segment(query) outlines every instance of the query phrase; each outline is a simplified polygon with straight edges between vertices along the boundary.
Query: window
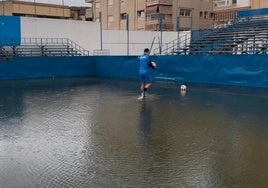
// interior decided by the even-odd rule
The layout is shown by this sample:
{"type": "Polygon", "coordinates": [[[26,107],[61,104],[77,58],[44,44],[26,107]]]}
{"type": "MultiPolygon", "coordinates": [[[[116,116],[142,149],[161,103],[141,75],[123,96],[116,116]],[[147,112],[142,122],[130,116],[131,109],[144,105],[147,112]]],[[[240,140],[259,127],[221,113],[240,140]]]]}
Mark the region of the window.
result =
{"type": "Polygon", "coordinates": [[[200,12],[199,15],[200,18],[204,17],[203,16],[203,12],[200,12]]]}
{"type": "Polygon", "coordinates": [[[236,4],[237,2],[237,0],[232,0],[232,4],[236,4]]]}
{"type": "Polygon", "coordinates": [[[171,20],[172,19],[172,15],[170,14],[160,14],[162,15],[158,14],[151,14],[147,15],[146,19],[149,20],[160,20],[161,16],[163,20],[171,20]]]}
{"type": "Polygon", "coordinates": [[[127,0],[121,0],[121,3],[127,2],[127,0]]]}
{"type": "Polygon", "coordinates": [[[113,5],[113,0],[108,0],[108,5],[113,5]]]}
{"type": "Polygon", "coordinates": [[[180,12],[179,16],[180,15],[181,16],[185,16],[186,17],[191,16],[191,10],[189,9],[181,9],[180,12]]]}
{"type": "Polygon", "coordinates": [[[144,10],[139,10],[141,11],[137,11],[137,14],[138,18],[144,18],[145,17],[145,13],[144,10]]]}
{"type": "Polygon", "coordinates": [[[113,22],[114,21],[114,17],[112,16],[108,16],[108,22],[113,22]]]}
{"type": "Polygon", "coordinates": [[[210,19],[214,19],[214,13],[210,13],[210,19]]]}
{"type": "Polygon", "coordinates": [[[96,8],[100,8],[100,2],[96,2],[96,8]]]}
{"type": "Polygon", "coordinates": [[[120,19],[122,20],[126,20],[127,16],[127,14],[126,13],[122,13],[121,15],[120,13],[120,19]]]}
{"type": "Polygon", "coordinates": [[[227,6],[227,2],[225,1],[218,1],[220,2],[215,2],[214,6],[217,8],[226,7],[227,6]]]}
{"type": "Polygon", "coordinates": [[[168,20],[172,20],[172,15],[171,14],[167,14],[163,16],[163,19],[168,20]]]}
{"type": "Polygon", "coordinates": [[[147,15],[147,20],[159,20],[160,18],[159,14],[149,14],[151,15],[147,15]]]}
{"type": "Polygon", "coordinates": [[[204,12],[204,18],[207,19],[208,17],[208,12],[204,12]]]}

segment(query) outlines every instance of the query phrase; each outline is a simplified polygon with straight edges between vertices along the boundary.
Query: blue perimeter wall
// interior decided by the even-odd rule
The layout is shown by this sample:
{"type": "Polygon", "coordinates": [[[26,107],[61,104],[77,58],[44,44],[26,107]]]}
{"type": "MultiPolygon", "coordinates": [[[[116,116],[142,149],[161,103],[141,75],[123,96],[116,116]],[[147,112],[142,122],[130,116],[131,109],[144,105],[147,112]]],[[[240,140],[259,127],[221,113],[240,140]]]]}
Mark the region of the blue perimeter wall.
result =
{"type": "Polygon", "coordinates": [[[9,45],[20,45],[21,41],[21,21],[20,17],[16,16],[0,16],[0,45],[4,45],[2,46],[9,45]]]}
{"type": "Polygon", "coordinates": [[[95,65],[92,57],[18,57],[8,61],[0,61],[0,80],[19,79],[39,78],[62,77],[90,76],[95,76],[95,65]]]}
{"type": "MultiPolygon", "coordinates": [[[[231,55],[219,55],[215,56],[211,55],[204,55],[202,56],[152,56],[152,60],[157,63],[157,69],[153,73],[156,80],[176,81],[180,83],[202,83],[226,85],[257,87],[268,88],[268,55],[239,55],[235,56],[231,55]]],[[[96,75],[104,77],[131,78],[138,78],[138,65],[136,61],[136,57],[131,56],[127,57],[95,57],[96,69],[96,75]]]]}
{"type": "MultiPolygon", "coordinates": [[[[203,56],[152,56],[153,61],[157,62],[157,69],[153,72],[155,80],[174,81],[174,80],[180,83],[200,83],[226,85],[230,85],[254,87],[268,88],[268,55],[239,55],[235,56],[229,55],[216,55],[218,56],[207,55],[203,56]]],[[[89,56],[85,57],[24,57],[14,58],[9,61],[0,61],[0,80],[15,79],[40,78],[57,77],[80,77],[85,76],[90,77],[94,76],[101,77],[132,79],[139,80],[138,69],[138,64],[136,61],[137,56],[89,56]]]]}

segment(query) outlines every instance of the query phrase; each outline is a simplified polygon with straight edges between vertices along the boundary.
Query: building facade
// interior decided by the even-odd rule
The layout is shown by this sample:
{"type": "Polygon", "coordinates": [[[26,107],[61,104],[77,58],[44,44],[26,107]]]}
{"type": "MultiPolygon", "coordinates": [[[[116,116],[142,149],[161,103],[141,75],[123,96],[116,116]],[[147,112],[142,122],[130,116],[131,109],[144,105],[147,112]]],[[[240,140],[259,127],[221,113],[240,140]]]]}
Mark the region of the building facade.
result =
{"type": "Polygon", "coordinates": [[[231,22],[235,17],[236,12],[240,10],[257,9],[263,8],[267,8],[268,6],[268,0],[214,0],[213,7],[215,18],[215,23],[221,24],[231,22]]]}
{"type": "Polygon", "coordinates": [[[20,16],[37,17],[63,19],[85,20],[92,20],[92,15],[91,13],[92,11],[90,7],[70,7],[63,4],[63,5],[48,4],[42,3],[28,2],[20,1],[9,0],[5,1],[1,1],[0,4],[0,15],[20,16]]]}
{"type": "Polygon", "coordinates": [[[168,31],[184,30],[210,28],[213,24],[213,0],[141,0],[85,0],[89,3],[92,3],[93,19],[95,21],[100,21],[100,12],[103,29],[114,30],[126,30],[126,21],[128,16],[130,30],[150,30],[155,31],[159,30],[168,31]]]}
{"type": "Polygon", "coordinates": [[[103,29],[112,30],[124,30],[126,29],[126,25],[127,15],[128,15],[130,25],[129,23],[130,30],[144,30],[145,28],[145,4],[146,4],[144,0],[109,0],[86,0],[87,1],[85,2],[92,3],[93,19],[93,21],[100,21],[100,15],[101,13],[101,18],[103,29]]]}

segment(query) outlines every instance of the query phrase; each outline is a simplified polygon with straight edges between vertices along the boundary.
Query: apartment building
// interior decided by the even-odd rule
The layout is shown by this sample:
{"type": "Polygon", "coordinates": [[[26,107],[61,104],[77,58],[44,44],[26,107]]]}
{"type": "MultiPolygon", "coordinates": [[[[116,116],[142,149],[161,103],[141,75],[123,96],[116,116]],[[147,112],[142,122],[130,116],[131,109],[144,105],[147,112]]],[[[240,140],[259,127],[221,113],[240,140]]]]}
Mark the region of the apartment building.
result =
{"type": "Polygon", "coordinates": [[[32,2],[9,0],[5,1],[0,1],[0,15],[26,16],[31,17],[38,17],[49,18],[64,19],[85,20],[92,20],[92,12],[91,7],[70,7],[63,4],[63,5],[48,4],[42,3],[37,3],[34,1],[32,2]]]}
{"type": "Polygon", "coordinates": [[[130,30],[151,30],[156,31],[161,29],[164,31],[170,31],[209,28],[213,26],[213,0],[85,0],[89,3],[92,3],[93,17],[93,21],[98,21],[101,19],[99,17],[101,12],[101,18],[103,29],[120,30],[126,30],[126,21],[128,16],[130,30]]]}
{"type": "Polygon", "coordinates": [[[174,10],[173,11],[173,23],[177,22],[176,26],[178,27],[178,23],[179,25],[180,30],[190,30],[191,28],[195,30],[200,29],[212,28],[214,20],[213,7],[213,0],[174,0],[173,3],[174,10]]]}
{"type": "Polygon", "coordinates": [[[267,8],[268,6],[268,0],[214,0],[213,4],[213,8],[215,17],[215,22],[219,24],[223,23],[230,22],[234,19],[235,15],[236,12],[240,10],[257,9],[263,8],[267,8]]]}

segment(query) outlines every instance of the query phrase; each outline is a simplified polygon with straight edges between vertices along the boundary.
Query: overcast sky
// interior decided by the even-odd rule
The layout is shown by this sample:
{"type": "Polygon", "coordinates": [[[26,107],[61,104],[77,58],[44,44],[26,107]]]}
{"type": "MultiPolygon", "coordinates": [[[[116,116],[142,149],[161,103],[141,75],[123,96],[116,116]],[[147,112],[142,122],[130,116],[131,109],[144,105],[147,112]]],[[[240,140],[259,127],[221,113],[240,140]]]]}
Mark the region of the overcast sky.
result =
{"type": "Polygon", "coordinates": [[[63,1],[64,3],[64,5],[75,6],[85,6],[89,7],[90,5],[89,3],[85,3],[85,0],[19,0],[22,1],[26,1],[33,2],[35,1],[37,3],[45,3],[54,4],[58,4],[62,5],[63,1]]]}

